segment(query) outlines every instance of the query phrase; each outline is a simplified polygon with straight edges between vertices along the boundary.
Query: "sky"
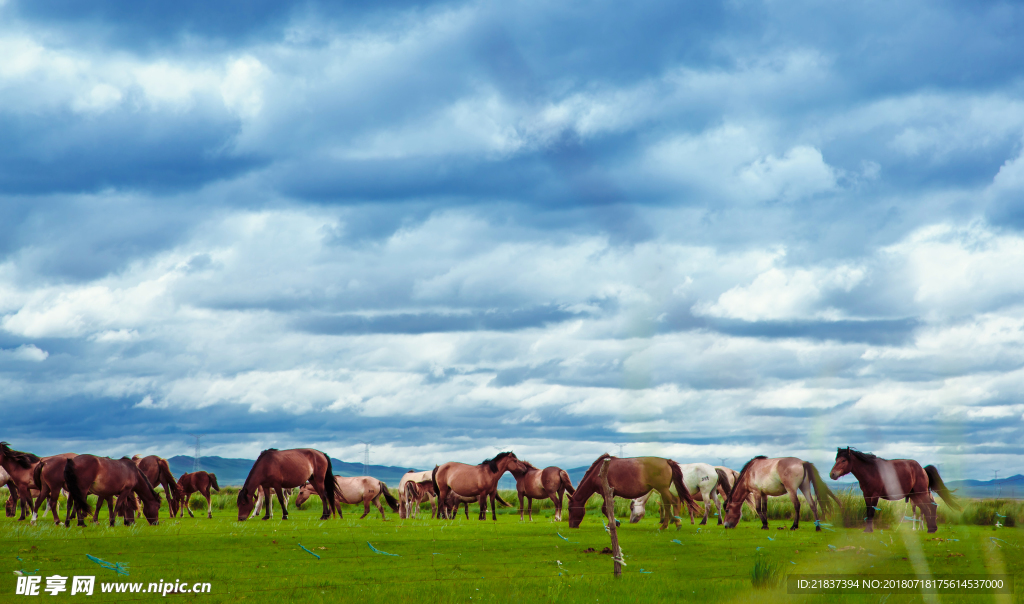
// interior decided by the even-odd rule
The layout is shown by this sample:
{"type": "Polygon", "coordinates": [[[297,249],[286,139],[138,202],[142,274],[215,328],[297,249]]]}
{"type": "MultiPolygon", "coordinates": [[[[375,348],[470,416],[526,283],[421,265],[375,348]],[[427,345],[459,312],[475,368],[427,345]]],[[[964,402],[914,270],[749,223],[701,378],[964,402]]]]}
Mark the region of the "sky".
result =
{"type": "Polygon", "coordinates": [[[1024,5],[1005,2],[652,1],[644,3],[507,1],[425,2],[0,0],[0,439],[34,453],[192,454],[192,433],[202,433],[203,455],[253,458],[264,448],[314,447],[359,462],[369,441],[371,463],[422,468],[451,460],[475,462],[509,448],[537,465],[584,466],[605,451],[740,465],[754,455],[802,457],[828,469],[838,446],[936,464],[952,477],[988,478],[1024,472],[1024,47],[1024,5]]]}

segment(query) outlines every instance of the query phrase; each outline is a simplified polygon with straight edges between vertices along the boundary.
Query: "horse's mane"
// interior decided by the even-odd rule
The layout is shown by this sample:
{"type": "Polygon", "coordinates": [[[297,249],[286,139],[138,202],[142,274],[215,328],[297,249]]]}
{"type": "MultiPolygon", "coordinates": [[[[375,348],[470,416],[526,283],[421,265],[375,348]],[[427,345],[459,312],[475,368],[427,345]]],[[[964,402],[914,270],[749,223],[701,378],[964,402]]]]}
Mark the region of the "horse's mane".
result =
{"type": "Polygon", "coordinates": [[[613,457],[608,453],[604,453],[595,460],[588,470],[585,472],[583,477],[580,481],[580,483],[587,479],[599,464],[604,460],[613,457]]]}
{"type": "MultiPolygon", "coordinates": [[[[872,453],[866,453],[850,447],[846,447],[846,452],[861,461],[867,463],[872,463],[876,460],[880,459],[878,456],[872,453]]],[[[843,450],[839,449],[837,455],[842,454],[843,450]]]]}
{"type": "Polygon", "coordinates": [[[275,452],[279,450],[275,448],[268,448],[268,449],[261,451],[261,452],[256,461],[258,462],[258,461],[268,453],[271,452],[275,452]]]}
{"type": "Polygon", "coordinates": [[[250,496],[249,487],[249,479],[256,466],[263,457],[269,453],[279,451],[275,448],[269,448],[261,452],[249,473],[242,487],[238,492],[237,501],[238,505],[240,505],[250,496]]]}
{"type": "Polygon", "coordinates": [[[491,471],[496,473],[498,471],[497,462],[502,459],[508,456],[512,456],[515,457],[513,452],[509,451],[505,452],[498,453],[494,458],[486,459],[478,465],[482,466],[487,465],[491,471]]]}
{"type": "Polygon", "coordinates": [[[535,470],[539,469],[531,463],[527,461],[520,460],[527,468],[535,470]]]}
{"type": "Polygon", "coordinates": [[[40,461],[39,457],[31,453],[12,450],[8,442],[0,442],[0,451],[3,455],[12,459],[16,463],[23,468],[29,468],[31,465],[40,461]]]}
{"type": "MultiPolygon", "coordinates": [[[[767,459],[767,457],[763,455],[759,455],[746,462],[737,476],[733,484],[733,491],[731,492],[734,494],[738,491],[737,487],[739,486],[743,479],[744,475],[748,470],[749,468],[756,460],[767,459]]],[[[731,501],[732,497],[731,493],[729,500],[731,501]]]]}

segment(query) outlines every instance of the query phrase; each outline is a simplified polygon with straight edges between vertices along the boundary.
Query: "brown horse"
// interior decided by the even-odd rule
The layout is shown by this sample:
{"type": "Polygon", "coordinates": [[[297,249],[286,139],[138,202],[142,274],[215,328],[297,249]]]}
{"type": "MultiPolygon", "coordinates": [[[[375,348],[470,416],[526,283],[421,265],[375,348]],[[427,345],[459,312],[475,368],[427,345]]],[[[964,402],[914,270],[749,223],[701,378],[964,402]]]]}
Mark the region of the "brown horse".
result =
{"type": "Polygon", "coordinates": [[[0,442],[0,466],[5,470],[9,477],[9,482],[13,482],[17,491],[17,500],[21,506],[21,514],[19,521],[25,519],[29,513],[31,498],[29,490],[34,484],[32,476],[33,471],[40,458],[31,453],[12,450],[7,442],[0,442]]]}
{"type": "Polygon", "coordinates": [[[847,447],[837,449],[836,462],[830,473],[830,477],[835,480],[850,472],[857,478],[864,497],[867,511],[865,532],[872,532],[874,514],[879,498],[894,501],[901,499],[912,501],[922,511],[930,533],[937,532],[936,505],[929,491],[934,491],[951,507],[959,511],[961,507],[944,484],[936,468],[931,465],[922,468],[918,461],[905,459],[888,460],[847,447]]]}
{"type": "MultiPolygon", "coordinates": [[[[382,520],[386,520],[385,513],[380,501],[382,495],[393,512],[399,512],[399,502],[389,491],[386,484],[379,480],[370,476],[346,477],[334,475],[336,485],[335,494],[336,510],[339,516],[343,516],[339,504],[364,504],[364,513],[359,519],[365,518],[369,514],[371,502],[382,514],[382,520]]],[[[297,507],[301,505],[316,493],[312,485],[307,483],[299,492],[295,501],[297,507]]]]}
{"type": "Polygon", "coordinates": [[[161,485],[167,498],[170,518],[177,516],[179,496],[177,482],[170,470],[166,459],[153,455],[142,457],[136,454],[132,459],[153,485],[161,485]]]}
{"type": "Polygon", "coordinates": [[[79,526],[85,526],[85,518],[91,510],[86,495],[95,494],[98,498],[97,516],[104,500],[108,505],[110,526],[114,526],[117,514],[124,515],[126,526],[134,523],[135,500],[132,493],[142,501],[144,515],[151,525],[158,524],[159,510],[162,500],[143,472],[127,457],[118,460],[90,455],[79,455],[66,461],[64,472],[64,481],[73,502],[79,526]],[[109,507],[113,496],[117,497],[116,507],[109,507]]]}
{"type": "Polygon", "coordinates": [[[329,519],[335,510],[335,493],[336,485],[329,456],[319,451],[311,449],[295,449],[280,451],[276,449],[269,449],[262,452],[249,473],[237,499],[239,521],[246,520],[253,508],[257,490],[262,488],[267,504],[263,520],[268,520],[272,515],[271,489],[275,491],[282,508],[282,519],[286,520],[288,513],[281,489],[302,487],[308,480],[323,503],[322,521],[329,519]]]}
{"type": "Polygon", "coordinates": [[[821,531],[818,507],[826,514],[831,506],[830,496],[841,508],[841,503],[828,488],[813,464],[793,457],[776,458],[770,459],[763,456],[757,456],[746,463],[739,475],[726,505],[725,528],[734,528],[738,523],[741,515],[743,503],[753,494],[755,510],[762,521],[762,529],[768,530],[767,501],[768,496],[782,496],[788,494],[795,509],[793,524],[791,530],[799,529],[800,507],[798,492],[802,491],[806,500],[811,507],[815,520],[815,531],[821,531]],[[811,496],[812,485],[816,499],[811,496]]]}
{"type": "MultiPolygon", "coordinates": [[[[670,505],[674,498],[669,489],[673,484],[688,508],[697,513],[701,512],[683,482],[682,471],[677,463],[671,460],[658,457],[617,458],[605,453],[597,459],[587,471],[569,500],[569,528],[578,528],[585,514],[585,504],[595,492],[604,492],[599,474],[604,461],[609,460],[607,475],[608,482],[613,491],[613,496],[635,499],[655,489],[661,496],[662,506],[670,505]]],[[[661,529],[667,528],[670,513],[663,513],[662,518],[661,529]]],[[[681,527],[681,521],[675,517],[676,528],[681,527]]]]}
{"type": "Polygon", "coordinates": [[[563,494],[567,491],[571,497],[575,490],[567,472],[555,466],[551,466],[542,470],[527,462],[523,462],[529,469],[525,472],[512,472],[516,480],[517,493],[519,500],[521,521],[524,517],[523,498],[527,498],[527,512],[532,522],[532,499],[550,498],[555,505],[555,513],[554,518],[556,522],[562,520],[563,494]]]}
{"type": "MultiPolygon", "coordinates": [[[[450,489],[445,505],[440,507],[437,517],[445,519],[453,519],[457,517],[457,512],[460,504],[463,504],[465,508],[466,518],[469,519],[468,509],[470,503],[476,502],[478,498],[474,496],[463,496],[450,489]]],[[[495,501],[503,507],[513,507],[513,505],[503,500],[495,490],[495,501]]],[[[427,489],[432,489],[432,485],[424,487],[427,489]]],[[[423,485],[418,485],[418,488],[423,489],[423,485]]]]}
{"type": "Polygon", "coordinates": [[[411,518],[418,515],[419,505],[424,501],[430,500],[433,518],[436,514],[436,502],[431,481],[432,471],[423,471],[419,472],[411,470],[401,477],[398,488],[399,496],[399,518],[411,518]],[[425,485],[428,488],[417,488],[411,491],[406,487],[410,481],[421,486],[425,485]],[[411,500],[406,496],[411,492],[415,492],[417,499],[411,500]]]}
{"type": "Polygon", "coordinates": [[[492,519],[496,521],[495,501],[498,480],[506,471],[526,472],[528,467],[514,455],[512,451],[500,453],[491,459],[485,460],[478,465],[470,465],[457,462],[448,462],[434,469],[432,475],[432,481],[435,493],[438,497],[439,506],[442,510],[451,490],[465,496],[476,497],[480,504],[480,520],[486,520],[486,499],[490,496],[492,519]]]}
{"type": "Polygon", "coordinates": [[[197,492],[207,499],[208,505],[208,518],[212,518],[212,499],[210,495],[210,488],[219,493],[219,487],[215,474],[200,470],[196,472],[182,474],[179,478],[177,484],[178,503],[177,507],[186,511],[190,517],[194,517],[189,505],[191,496],[197,492]]]}
{"type": "MultiPolygon", "coordinates": [[[[38,517],[38,511],[45,500],[47,507],[54,513],[54,521],[57,526],[61,524],[58,511],[58,502],[61,491],[66,489],[64,474],[66,463],[71,453],[43,458],[36,465],[33,471],[33,480],[39,491],[34,503],[31,521],[35,523],[38,517]]],[[[69,497],[65,522],[69,522],[73,505],[72,501],[69,497]]]]}

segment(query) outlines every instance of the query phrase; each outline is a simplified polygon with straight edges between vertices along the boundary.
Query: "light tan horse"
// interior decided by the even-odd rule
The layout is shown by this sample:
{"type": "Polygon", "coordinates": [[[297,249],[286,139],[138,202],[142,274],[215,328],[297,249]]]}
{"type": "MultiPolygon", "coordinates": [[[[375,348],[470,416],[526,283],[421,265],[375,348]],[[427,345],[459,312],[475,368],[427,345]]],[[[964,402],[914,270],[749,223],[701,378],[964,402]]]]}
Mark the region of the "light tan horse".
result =
{"type": "Polygon", "coordinates": [[[532,499],[551,499],[555,506],[554,520],[558,522],[562,520],[563,494],[567,491],[570,496],[576,491],[566,471],[552,465],[542,470],[527,462],[523,462],[529,469],[525,472],[512,471],[516,481],[521,520],[524,520],[524,513],[523,498],[527,498],[527,512],[532,522],[532,499]]]}
{"type": "MultiPolygon", "coordinates": [[[[398,500],[393,497],[385,483],[371,476],[345,477],[335,475],[335,508],[339,517],[342,517],[342,511],[338,504],[363,504],[364,512],[360,519],[364,518],[369,514],[371,502],[380,511],[383,521],[387,520],[379,498],[383,497],[393,512],[399,512],[398,500]]],[[[299,492],[295,500],[296,506],[300,506],[316,492],[312,485],[306,484],[299,492]]]]}
{"type": "MultiPolygon", "coordinates": [[[[259,490],[255,506],[250,516],[250,519],[260,514],[265,503],[264,495],[262,490],[259,490]]],[[[283,492],[285,507],[287,507],[287,503],[291,498],[295,492],[295,488],[285,488],[283,492]]]]}
{"type": "Polygon", "coordinates": [[[436,514],[436,502],[431,480],[432,471],[423,471],[419,472],[411,470],[401,477],[398,488],[399,496],[399,518],[413,518],[418,515],[420,503],[430,500],[432,511],[432,519],[436,514]],[[416,488],[417,500],[408,499],[409,490],[406,485],[410,482],[420,485],[426,485],[430,488],[416,488]]]}
{"type": "Polygon", "coordinates": [[[762,529],[768,530],[767,497],[788,495],[795,509],[794,520],[790,530],[799,529],[800,507],[798,492],[802,491],[805,499],[811,507],[815,520],[816,531],[821,531],[819,513],[819,505],[823,514],[827,513],[831,506],[830,496],[841,508],[840,503],[821,478],[819,473],[813,464],[793,457],[774,458],[770,459],[760,455],[747,462],[741,471],[726,506],[725,528],[734,528],[739,521],[743,504],[751,494],[754,500],[754,508],[762,522],[762,529]],[[812,485],[816,498],[812,497],[812,485]]]}
{"type": "Polygon", "coordinates": [[[153,455],[145,456],[135,455],[131,458],[154,486],[162,486],[168,503],[170,517],[174,518],[179,510],[177,506],[179,497],[177,482],[170,470],[166,459],[153,455]]]}
{"type": "MultiPolygon", "coordinates": [[[[569,500],[569,528],[578,528],[585,514],[585,504],[594,493],[603,493],[603,487],[599,476],[601,468],[605,460],[609,460],[607,474],[608,483],[613,490],[613,496],[629,499],[636,499],[655,489],[661,495],[663,508],[670,505],[674,498],[669,488],[674,485],[687,507],[697,513],[701,512],[683,482],[682,470],[674,460],[656,457],[616,458],[606,452],[596,460],[588,470],[577,486],[576,491],[569,500]]],[[[670,510],[663,510],[661,529],[667,528],[669,516],[673,516],[670,510]]],[[[675,517],[676,528],[681,527],[681,521],[675,517]]]]}
{"type": "Polygon", "coordinates": [[[491,459],[485,460],[478,465],[470,465],[457,462],[448,462],[434,469],[432,476],[432,482],[442,511],[449,492],[454,491],[465,496],[476,496],[480,504],[480,520],[486,520],[486,499],[490,496],[492,519],[496,521],[495,501],[498,480],[506,471],[524,472],[528,470],[527,466],[510,451],[500,453],[491,459]]]}

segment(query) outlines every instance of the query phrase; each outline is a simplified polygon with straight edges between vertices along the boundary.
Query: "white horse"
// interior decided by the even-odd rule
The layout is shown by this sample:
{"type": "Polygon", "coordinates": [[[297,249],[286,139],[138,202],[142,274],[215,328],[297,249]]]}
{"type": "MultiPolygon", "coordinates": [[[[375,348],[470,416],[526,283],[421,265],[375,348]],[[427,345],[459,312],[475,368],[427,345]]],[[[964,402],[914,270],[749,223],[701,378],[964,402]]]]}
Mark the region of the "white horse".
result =
{"type": "Polygon", "coordinates": [[[431,481],[432,477],[432,471],[409,471],[401,477],[398,488],[399,496],[399,518],[413,518],[417,516],[419,511],[419,504],[428,499],[431,503],[433,517],[436,513],[436,503],[431,481]],[[410,482],[420,485],[425,484],[428,488],[415,489],[420,494],[414,502],[409,496],[409,490],[406,484],[410,482]]]}
{"type": "MultiPolygon", "coordinates": [[[[723,523],[723,516],[722,507],[718,497],[718,491],[722,492],[723,497],[727,497],[731,489],[731,483],[730,476],[724,471],[728,468],[718,468],[705,463],[693,463],[689,464],[679,464],[683,474],[683,483],[695,501],[704,501],[704,514],[700,525],[706,525],[709,516],[710,504],[712,500],[718,510],[718,525],[723,523]]],[[[646,503],[654,491],[650,491],[642,497],[632,500],[630,522],[637,523],[644,517],[646,510],[646,503]]],[[[673,497],[673,501],[669,502],[675,509],[679,504],[678,497],[673,497]]],[[[693,510],[689,511],[691,524],[695,524],[693,510]]]]}

